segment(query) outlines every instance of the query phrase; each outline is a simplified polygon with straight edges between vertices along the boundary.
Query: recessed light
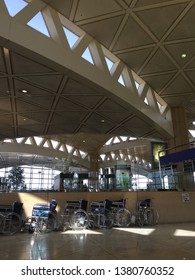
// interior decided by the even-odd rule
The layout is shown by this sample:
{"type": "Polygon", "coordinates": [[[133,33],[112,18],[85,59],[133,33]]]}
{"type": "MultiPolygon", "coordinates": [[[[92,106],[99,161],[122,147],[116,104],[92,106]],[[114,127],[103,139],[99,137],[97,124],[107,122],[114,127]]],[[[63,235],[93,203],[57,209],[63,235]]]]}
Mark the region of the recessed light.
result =
{"type": "Polygon", "coordinates": [[[21,92],[24,93],[28,93],[28,92],[26,89],[22,89],[21,92]]]}
{"type": "Polygon", "coordinates": [[[103,123],[106,121],[103,119],[100,121],[103,123]]]}
{"type": "Polygon", "coordinates": [[[194,124],[192,125],[195,125],[195,121],[191,122],[194,124]]]}
{"type": "Polygon", "coordinates": [[[186,53],[182,53],[181,56],[181,58],[186,58],[187,56],[187,54],[186,53]]]}

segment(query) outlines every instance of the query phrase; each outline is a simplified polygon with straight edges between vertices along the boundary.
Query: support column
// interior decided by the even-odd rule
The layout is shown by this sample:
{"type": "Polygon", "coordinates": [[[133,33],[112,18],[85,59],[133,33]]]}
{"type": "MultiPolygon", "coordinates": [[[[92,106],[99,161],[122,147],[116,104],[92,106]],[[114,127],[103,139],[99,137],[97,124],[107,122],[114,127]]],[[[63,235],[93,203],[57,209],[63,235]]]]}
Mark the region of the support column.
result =
{"type": "MultiPolygon", "coordinates": [[[[187,121],[184,107],[174,107],[171,109],[172,117],[173,129],[174,133],[174,137],[168,140],[168,148],[171,149],[168,153],[173,153],[188,149],[190,148],[189,141],[188,132],[187,121]]],[[[190,188],[194,187],[194,181],[193,174],[192,170],[187,172],[185,172],[185,168],[183,160],[182,162],[178,162],[176,167],[177,173],[178,174],[174,176],[175,182],[176,185],[177,183],[179,187],[183,189],[190,188]]]]}
{"type": "Polygon", "coordinates": [[[98,182],[99,168],[99,164],[98,160],[99,158],[99,154],[97,153],[91,153],[89,154],[90,158],[90,186],[91,186],[96,190],[98,190],[99,186],[98,188],[98,182]]]}
{"type": "Polygon", "coordinates": [[[173,129],[174,133],[174,137],[168,140],[168,147],[170,148],[175,148],[174,149],[169,152],[172,153],[187,149],[189,148],[189,145],[184,145],[189,142],[188,132],[187,121],[184,107],[174,107],[171,109],[172,117],[173,129]],[[176,146],[180,146],[176,148],[175,149],[176,146]]]}

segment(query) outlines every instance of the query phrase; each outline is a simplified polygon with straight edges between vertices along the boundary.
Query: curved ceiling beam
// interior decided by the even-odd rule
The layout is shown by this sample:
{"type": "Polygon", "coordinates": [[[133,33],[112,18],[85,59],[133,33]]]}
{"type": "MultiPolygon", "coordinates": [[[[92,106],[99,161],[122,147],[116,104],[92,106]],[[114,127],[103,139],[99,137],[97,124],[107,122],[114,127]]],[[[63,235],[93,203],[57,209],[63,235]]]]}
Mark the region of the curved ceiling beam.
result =
{"type": "MultiPolygon", "coordinates": [[[[8,139],[0,143],[0,153],[7,153],[26,154],[30,154],[35,156],[37,155],[55,159],[56,158],[63,161],[65,160],[68,162],[74,162],[81,166],[85,168],[90,169],[90,159],[89,155],[76,148],[63,143],[58,142],[51,139],[41,138],[37,139],[36,135],[35,137],[28,137],[20,139],[8,139]]],[[[136,169],[144,170],[145,173],[151,171],[151,164],[143,158],[138,158],[134,156],[130,156],[126,154],[122,155],[118,154],[113,157],[111,150],[111,151],[106,153],[106,155],[103,160],[100,154],[98,161],[99,168],[104,168],[114,166],[120,163],[133,165],[134,167],[136,164],[136,169]]],[[[124,144],[127,148],[129,145],[129,141],[119,144],[115,144],[119,149],[119,146],[124,148],[124,144]]],[[[115,145],[111,145],[111,147],[116,146],[115,145]]],[[[115,149],[112,150],[116,151],[115,149]]]]}
{"type": "MultiPolygon", "coordinates": [[[[4,47],[24,54],[62,73],[78,80],[83,80],[95,90],[100,91],[106,96],[117,102],[126,109],[130,111],[144,121],[147,125],[152,127],[165,137],[172,137],[173,133],[170,110],[166,103],[139,77],[121,61],[86,33],[41,0],[32,0],[30,3],[12,18],[5,10],[4,0],[0,3],[4,8],[0,10],[0,44],[4,47]],[[49,37],[28,26],[28,22],[40,11],[47,25],[49,37]],[[79,39],[71,49],[62,27],[67,28],[79,36],[79,39]],[[87,49],[91,55],[92,63],[83,59],[82,55],[87,49]],[[110,72],[105,61],[105,57],[109,58],[113,63],[110,72]],[[147,97],[147,105],[144,99],[147,97]],[[136,83],[140,85],[136,88],[136,83]]],[[[88,120],[86,115],[85,120],[88,120]]],[[[112,131],[107,132],[112,134],[112,131]]]]}
{"type": "MultiPolygon", "coordinates": [[[[86,168],[89,168],[89,164],[88,157],[83,158],[78,150],[73,148],[72,151],[68,152],[65,148],[65,144],[64,146],[64,150],[62,152],[59,148],[63,146],[63,144],[60,144],[58,149],[54,149],[51,144],[50,146],[46,147],[44,147],[44,142],[50,142],[50,140],[46,139],[43,142],[42,146],[40,146],[36,145],[36,143],[32,141],[31,144],[19,143],[18,143],[14,140],[8,143],[6,142],[1,142],[0,149],[0,153],[6,152],[15,153],[38,155],[45,156],[51,158],[57,158],[62,160],[73,161],[86,168]]],[[[28,138],[33,139],[33,136],[28,138]]]]}

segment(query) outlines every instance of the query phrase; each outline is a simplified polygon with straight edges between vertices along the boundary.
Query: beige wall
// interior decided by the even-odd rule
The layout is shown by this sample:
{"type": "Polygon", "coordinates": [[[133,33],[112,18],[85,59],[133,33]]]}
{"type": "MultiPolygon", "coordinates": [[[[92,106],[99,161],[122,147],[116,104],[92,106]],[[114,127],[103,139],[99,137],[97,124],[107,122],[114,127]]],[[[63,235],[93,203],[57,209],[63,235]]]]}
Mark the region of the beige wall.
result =
{"type": "Polygon", "coordinates": [[[195,222],[195,192],[186,192],[189,194],[190,200],[189,202],[183,202],[182,197],[183,192],[171,191],[167,191],[161,192],[157,191],[153,192],[142,191],[138,192],[91,192],[79,192],[75,193],[57,192],[25,193],[0,193],[0,204],[11,204],[15,201],[19,201],[23,203],[24,216],[31,216],[33,205],[36,203],[47,203],[52,199],[56,199],[58,203],[58,213],[62,213],[63,211],[66,200],[77,200],[84,199],[88,200],[88,206],[91,201],[100,201],[106,199],[115,200],[123,198],[126,198],[126,206],[131,212],[135,212],[137,201],[142,200],[147,198],[151,198],[153,207],[157,209],[159,214],[159,223],[189,222],[195,222]]]}

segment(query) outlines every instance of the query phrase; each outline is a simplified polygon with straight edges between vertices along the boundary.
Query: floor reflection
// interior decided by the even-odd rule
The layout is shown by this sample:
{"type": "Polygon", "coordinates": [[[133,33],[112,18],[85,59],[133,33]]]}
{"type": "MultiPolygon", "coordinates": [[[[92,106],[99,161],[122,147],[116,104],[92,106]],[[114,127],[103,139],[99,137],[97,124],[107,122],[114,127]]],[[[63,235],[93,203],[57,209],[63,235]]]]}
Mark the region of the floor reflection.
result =
{"type": "Polygon", "coordinates": [[[149,227],[139,228],[135,227],[123,228],[116,228],[105,230],[88,230],[74,231],[70,230],[63,233],[59,232],[54,232],[47,234],[37,234],[21,233],[11,236],[0,236],[0,260],[72,260],[77,259],[82,260],[125,260],[123,259],[145,260],[150,259],[163,260],[175,259],[173,260],[195,259],[195,223],[181,223],[179,224],[172,224],[158,225],[154,227],[149,227]]]}

